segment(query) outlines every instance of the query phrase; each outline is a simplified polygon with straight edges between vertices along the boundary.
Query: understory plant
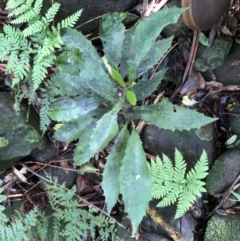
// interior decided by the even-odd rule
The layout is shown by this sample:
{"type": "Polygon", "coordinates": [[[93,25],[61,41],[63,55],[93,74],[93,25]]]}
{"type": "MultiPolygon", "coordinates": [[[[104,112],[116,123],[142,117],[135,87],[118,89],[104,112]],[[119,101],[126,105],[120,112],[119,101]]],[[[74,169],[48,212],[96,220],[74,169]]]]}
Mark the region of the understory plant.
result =
{"type": "MultiPolygon", "coordinates": [[[[135,233],[140,222],[145,214],[148,203],[151,199],[151,190],[152,184],[145,154],[135,123],[139,119],[151,124],[155,124],[160,128],[175,130],[189,130],[193,128],[198,128],[216,120],[195,111],[180,106],[174,105],[167,99],[163,99],[158,103],[145,106],[137,106],[137,102],[142,101],[154,91],[163,79],[166,69],[156,72],[152,78],[148,71],[164,56],[171,44],[173,38],[162,39],[158,37],[164,27],[169,24],[176,22],[183,10],[178,8],[165,8],[159,12],[151,14],[148,18],[142,20],[136,25],[126,31],[122,21],[127,15],[123,13],[110,13],[104,16],[101,22],[100,33],[104,53],[101,57],[92,44],[82,33],[71,29],[64,31],[62,38],[68,50],[60,55],[58,65],[58,72],[51,80],[50,84],[59,90],[60,97],[50,106],[48,114],[51,119],[59,122],[56,127],[55,138],[60,141],[67,142],[77,141],[74,157],[74,161],[77,166],[85,164],[97,152],[107,147],[110,141],[115,142],[108,156],[103,175],[102,185],[107,205],[109,214],[118,199],[118,195],[122,194],[125,210],[132,223],[132,233],[135,233]]],[[[204,189],[199,187],[198,192],[204,189]]]]}
{"type": "Polygon", "coordinates": [[[3,29],[3,33],[0,33],[0,60],[6,62],[6,72],[13,75],[11,86],[15,96],[17,108],[20,102],[24,97],[28,97],[29,102],[32,103],[36,98],[35,92],[47,76],[48,74],[48,68],[52,67],[55,65],[57,58],[56,52],[64,50],[64,44],[61,37],[61,30],[67,28],[72,28],[79,18],[83,10],[80,10],[60,22],[55,26],[52,25],[53,20],[60,7],[60,3],[53,3],[44,16],[41,16],[40,13],[42,8],[43,0],[8,0],[6,4],[6,9],[10,11],[8,18],[12,19],[9,24],[4,25],[3,29]],[[21,30],[18,25],[22,25],[21,30]]]}
{"type": "MultiPolygon", "coordinates": [[[[95,238],[95,233],[97,228],[102,240],[107,241],[110,237],[116,240],[120,240],[116,234],[116,229],[114,224],[114,220],[100,214],[95,210],[84,210],[79,208],[79,200],[75,197],[76,187],[74,187],[70,190],[65,190],[64,186],[58,186],[57,181],[53,180],[47,186],[49,206],[46,210],[41,211],[36,207],[26,214],[17,211],[14,216],[9,217],[4,212],[5,208],[3,204],[0,204],[0,241],[11,241],[15,240],[22,241],[39,240],[44,241],[48,240],[55,241],[75,241],[88,236],[95,238]]],[[[3,203],[6,199],[6,195],[0,195],[0,203],[3,203]]],[[[2,192],[1,187],[0,192],[2,192]]]]}
{"type": "MultiPolygon", "coordinates": [[[[12,85],[17,100],[21,99],[27,92],[24,87],[28,90],[30,85],[29,98],[35,100],[35,90],[39,90],[42,107],[41,112],[41,127],[44,132],[51,119],[58,122],[54,136],[57,140],[68,143],[73,141],[77,142],[73,160],[77,166],[81,166],[90,160],[96,152],[103,150],[111,140],[114,144],[108,156],[103,175],[102,184],[109,214],[118,199],[118,195],[122,194],[125,209],[132,223],[132,233],[134,234],[145,213],[149,202],[152,198],[151,193],[152,185],[151,176],[141,141],[136,126],[138,119],[165,129],[176,130],[189,130],[193,128],[198,128],[216,120],[195,111],[180,106],[174,105],[168,100],[163,98],[159,103],[145,106],[136,106],[157,89],[167,69],[160,70],[152,76],[151,70],[166,53],[172,44],[173,37],[164,39],[159,35],[164,27],[177,21],[183,10],[178,8],[166,8],[142,20],[136,25],[126,31],[125,27],[122,22],[127,15],[123,13],[110,13],[104,16],[101,22],[100,36],[103,46],[103,53],[101,57],[90,41],[80,32],[71,28],[80,15],[80,11],[61,22],[55,27],[49,25],[59,8],[58,4],[54,3],[44,17],[40,17],[40,11],[43,0],[20,0],[16,1],[8,0],[8,8],[14,8],[11,14],[16,17],[14,24],[27,23],[27,27],[23,30],[7,25],[4,29],[4,33],[0,35],[0,39],[3,43],[0,48],[0,56],[3,61],[8,55],[7,71],[14,76],[12,85]],[[57,73],[47,82],[42,82],[47,75],[47,68],[56,65],[57,73]],[[32,69],[28,67],[31,62],[30,55],[33,55],[32,69]],[[54,54],[56,49],[60,50],[58,55],[54,54]],[[15,65],[20,58],[20,66],[15,65]]],[[[178,175],[183,175],[183,167],[178,175]]],[[[70,222],[72,217],[68,216],[67,220],[70,222]]],[[[178,215],[186,211],[186,207],[178,215]]],[[[200,167],[197,172],[203,171],[200,167]]],[[[172,181],[176,182],[174,175],[172,181]]],[[[76,211],[77,216],[82,215],[76,211]]],[[[199,192],[204,189],[199,187],[199,192]]],[[[169,199],[173,203],[175,199],[169,199]]],[[[186,182],[190,181],[187,177],[186,182]]],[[[185,206],[189,206],[189,202],[185,206]]],[[[66,217],[62,214],[62,218],[66,217]]]]}

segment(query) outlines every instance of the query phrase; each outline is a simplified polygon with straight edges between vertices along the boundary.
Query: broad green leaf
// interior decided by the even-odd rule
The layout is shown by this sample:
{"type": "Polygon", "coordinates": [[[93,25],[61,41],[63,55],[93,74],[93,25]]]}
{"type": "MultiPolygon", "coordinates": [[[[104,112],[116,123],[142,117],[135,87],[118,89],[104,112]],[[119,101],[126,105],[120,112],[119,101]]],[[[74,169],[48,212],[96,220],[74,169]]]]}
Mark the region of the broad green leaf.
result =
{"type": "Polygon", "coordinates": [[[156,39],[164,27],[170,24],[176,23],[178,19],[184,10],[184,9],[174,7],[172,8],[165,8],[158,12],[152,14],[148,17],[142,20],[137,26],[134,32],[134,36],[131,43],[130,47],[128,50],[129,54],[127,55],[130,57],[127,61],[128,65],[128,72],[131,73],[133,79],[134,75],[133,70],[137,70],[140,64],[143,60],[154,44],[156,39]]]}
{"type": "Polygon", "coordinates": [[[114,145],[110,153],[107,158],[107,162],[104,169],[103,176],[102,186],[104,191],[104,195],[106,200],[108,213],[110,213],[117,200],[120,193],[120,184],[121,182],[119,178],[121,163],[124,156],[127,143],[129,136],[127,129],[127,125],[125,125],[119,133],[117,137],[114,145]]]}
{"type": "MultiPolygon", "coordinates": [[[[64,42],[64,43],[69,50],[77,49],[81,54],[79,58],[74,58],[74,51],[72,51],[68,61],[75,65],[77,64],[79,71],[77,82],[81,85],[93,96],[97,96],[112,103],[115,103],[118,96],[117,89],[106,70],[102,61],[96,50],[91,43],[82,33],[72,29],[67,29],[62,37],[64,42]]],[[[60,73],[61,76],[61,70],[60,73]]]]}
{"type": "Polygon", "coordinates": [[[167,70],[167,68],[156,73],[155,74],[151,80],[145,79],[139,80],[139,81],[132,89],[136,95],[136,96],[138,100],[142,100],[146,97],[150,95],[153,91],[157,89],[157,87],[161,82],[167,70]]]}
{"type": "Polygon", "coordinates": [[[93,156],[95,152],[94,152],[89,149],[89,145],[91,145],[90,141],[93,130],[96,125],[92,123],[86,127],[84,132],[81,136],[78,143],[74,153],[74,163],[79,166],[83,165],[84,164],[89,161],[92,156],[93,156]]]}
{"type": "Polygon", "coordinates": [[[122,48],[124,37],[124,33],[125,27],[122,23],[123,19],[127,16],[125,13],[107,13],[103,18],[101,22],[100,31],[100,37],[102,41],[104,49],[104,52],[107,58],[110,65],[116,69],[117,69],[121,59],[122,53],[122,48]]]}
{"type": "Polygon", "coordinates": [[[99,105],[98,101],[88,96],[82,95],[74,98],[72,98],[60,100],[51,106],[49,113],[50,118],[57,121],[69,121],[74,120],[80,117],[81,116],[85,115],[91,111],[97,108],[99,105]]]}
{"type": "Polygon", "coordinates": [[[174,37],[171,37],[166,39],[160,40],[153,44],[153,45],[147,54],[142,60],[137,70],[137,77],[145,73],[157,63],[164,55],[171,46],[171,45],[173,38],[174,37]]]}
{"type": "Polygon", "coordinates": [[[128,100],[131,105],[135,106],[137,102],[137,100],[136,96],[134,92],[130,90],[127,90],[126,95],[127,100],[128,100]]]}
{"type": "Polygon", "coordinates": [[[154,105],[154,104],[146,106],[141,106],[135,107],[131,114],[132,117],[143,120],[152,124],[156,125],[160,128],[173,130],[189,130],[195,128],[199,128],[218,119],[216,118],[212,118],[208,117],[203,114],[193,110],[183,107],[174,105],[167,100],[163,100],[159,103],[154,105]]]}
{"type": "Polygon", "coordinates": [[[119,110],[123,107],[124,99],[121,99],[112,110],[107,113],[103,115],[101,119],[97,121],[96,126],[97,127],[93,130],[93,134],[91,136],[89,149],[94,153],[105,148],[110,141],[115,137],[118,132],[118,124],[117,119],[119,110]]]}
{"type": "Polygon", "coordinates": [[[132,39],[134,35],[135,29],[136,31],[136,26],[135,26],[131,28],[125,33],[125,36],[122,49],[122,57],[120,67],[120,72],[124,79],[127,76],[128,72],[128,66],[127,61],[133,57],[129,51],[132,41],[132,39]]]}
{"type": "Polygon", "coordinates": [[[73,122],[64,123],[60,128],[58,128],[54,134],[54,138],[59,141],[66,142],[71,142],[78,139],[84,132],[86,127],[93,121],[89,116],[85,117],[85,116],[73,122]]]}
{"type": "Polygon", "coordinates": [[[147,166],[147,162],[140,138],[138,133],[133,128],[130,138],[129,138],[125,152],[125,155],[122,161],[122,166],[121,166],[119,179],[120,185],[120,190],[123,196],[124,203],[125,207],[125,211],[128,215],[132,223],[132,234],[134,235],[137,229],[139,224],[146,213],[146,209],[151,198],[151,183],[149,171],[147,166]]]}

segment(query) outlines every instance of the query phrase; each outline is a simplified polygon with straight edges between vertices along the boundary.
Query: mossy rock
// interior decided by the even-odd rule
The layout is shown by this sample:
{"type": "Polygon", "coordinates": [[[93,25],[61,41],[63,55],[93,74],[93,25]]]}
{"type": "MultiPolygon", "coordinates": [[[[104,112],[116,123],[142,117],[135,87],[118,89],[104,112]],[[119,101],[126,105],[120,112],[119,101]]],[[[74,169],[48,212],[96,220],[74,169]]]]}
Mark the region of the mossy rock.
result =
{"type": "Polygon", "coordinates": [[[209,174],[206,180],[206,187],[209,193],[212,195],[218,194],[224,192],[234,181],[238,175],[240,170],[240,150],[236,148],[227,151],[220,155],[214,163],[212,167],[209,172],[209,174]]]}
{"type": "Polygon", "coordinates": [[[217,214],[214,214],[208,222],[206,231],[204,239],[204,241],[240,241],[240,217],[238,216],[221,216],[217,214]]]}
{"type": "Polygon", "coordinates": [[[212,70],[223,64],[223,62],[225,58],[229,52],[230,49],[232,44],[232,39],[229,37],[226,37],[222,38],[217,38],[215,39],[210,47],[205,46],[201,45],[198,49],[196,59],[194,65],[195,69],[202,72],[212,70]]]}

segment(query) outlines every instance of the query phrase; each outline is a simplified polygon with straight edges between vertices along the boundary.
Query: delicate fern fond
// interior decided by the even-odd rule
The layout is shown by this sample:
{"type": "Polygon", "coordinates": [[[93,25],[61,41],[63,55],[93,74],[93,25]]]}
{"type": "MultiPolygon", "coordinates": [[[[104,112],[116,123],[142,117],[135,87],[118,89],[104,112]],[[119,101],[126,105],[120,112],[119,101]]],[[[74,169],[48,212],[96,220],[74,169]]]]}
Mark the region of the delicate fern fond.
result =
{"type": "MultiPolygon", "coordinates": [[[[4,206],[0,204],[0,241],[11,241],[16,240],[20,241],[25,240],[27,241],[32,240],[39,240],[43,241],[47,240],[58,241],[62,240],[67,241],[74,241],[82,239],[80,238],[85,238],[90,234],[94,239],[96,230],[97,227],[102,240],[107,240],[110,236],[116,240],[120,240],[116,235],[116,231],[114,223],[110,219],[98,214],[96,215],[96,210],[83,210],[78,208],[79,204],[78,199],[75,198],[76,187],[68,191],[62,186],[58,186],[56,181],[48,185],[47,186],[50,205],[47,209],[42,212],[35,208],[25,215],[18,213],[13,217],[7,218],[3,211],[4,211],[4,206]]],[[[1,203],[6,200],[6,196],[0,195],[0,201],[1,203]]],[[[2,190],[0,187],[0,193],[2,190]]]]}
{"type": "Polygon", "coordinates": [[[196,163],[195,167],[190,170],[185,177],[186,169],[186,163],[183,158],[181,153],[176,149],[175,152],[175,165],[174,167],[170,159],[164,154],[162,160],[157,156],[156,162],[152,160],[148,167],[150,172],[152,183],[152,187],[151,192],[152,198],[159,199],[163,199],[159,202],[158,207],[164,207],[174,203],[177,201],[177,209],[176,213],[175,218],[181,217],[189,208],[193,204],[196,199],[196,197],[201,195],[201,193],[206,191],[204,187],[205,183],[200,179],[204,179],[208,173],[208,160],[206,152],[204,150],[201,156],[199,161],[196,163]]]}
{"type": "MultiPolygon", "coordinates": [[[[57,24],[57,27],[51,26],[51,24],[60,7],[60,3],[54,3],[49,9],[44,16],[40,16],[43,0],[16,0],[18,1],[9,0],[7,3],[6,9],[11,9],[9,17],[13,18],[10,24],[19,24],[26,23],[26,28],[22,30],[19,29],[10,25],[4,26],[3,32],[0,36],[1,45],[0,46],[0,61],[7,61],[6,71],[13,74],[12,88],[21,88],[21,82],[27,82],[32,91],[36,91],[48,74],[48,69],[56,64],[57,57],[54,51],[58,50],[62,50],[64,46],[60,32],[64,28],[68,28],[73,27],[76,22],[79,18],[82,12],[82,10],[77,11],[76,13],[63,20],[57,24]],[[30,60],[30,55],[33,55],[33,64],[30,60]]],[[[16,106],[18,106],[21,100],[18,94],[16,106]]],[[[29,95],[34,96],[33,94],[29,93],[29,95]]]]}

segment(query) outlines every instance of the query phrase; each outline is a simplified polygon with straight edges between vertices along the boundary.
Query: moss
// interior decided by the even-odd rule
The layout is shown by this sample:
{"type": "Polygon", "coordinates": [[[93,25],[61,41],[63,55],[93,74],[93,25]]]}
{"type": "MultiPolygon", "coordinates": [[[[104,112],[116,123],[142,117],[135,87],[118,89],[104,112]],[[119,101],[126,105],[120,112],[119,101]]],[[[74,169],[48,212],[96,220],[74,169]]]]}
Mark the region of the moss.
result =
{"type": "Polygon", "coordinates": [[[230,187],[230,186],[237,177],[239,173],[240,167],[240,149],[236,148],[233,148],[233,149],[226,151],[218,157],[209,172],[209,174],[206,180],[206,187],[209,193],[213,195],[224,192],[226,189],[230,187]]]}
{"type": "Polygon", "coordinates": [[[221,183],[221,177],[223,177],[224,171],[224,163],[218,160],[216,160],[214,164],[210,170],[209,174],[206,180],[206,188],[208,192],[212,195],[214,195],[216,191],[216,187],[221,183]]]}
{"type": "Polygon", "coordinates": [[[214,215],[209,221],[207,227],[205,235],[204,241],[239,241],[240,239],[240,219],[234,216],[226,216],[214,215]]]}

